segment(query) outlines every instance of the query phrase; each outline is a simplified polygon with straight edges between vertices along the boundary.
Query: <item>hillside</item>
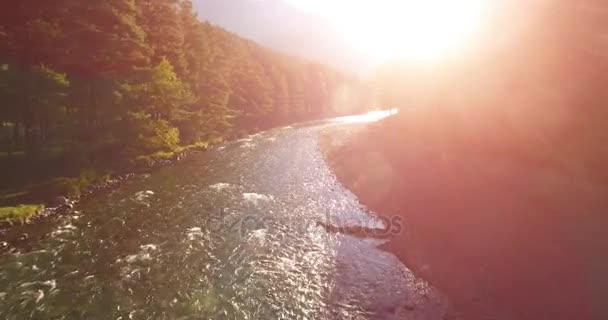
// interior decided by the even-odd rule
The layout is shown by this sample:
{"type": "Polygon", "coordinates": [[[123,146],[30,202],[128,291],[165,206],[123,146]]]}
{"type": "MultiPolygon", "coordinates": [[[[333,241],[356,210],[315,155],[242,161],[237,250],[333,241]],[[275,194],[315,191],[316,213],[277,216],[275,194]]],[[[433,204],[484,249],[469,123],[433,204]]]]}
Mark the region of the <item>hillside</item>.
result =
{"type": "Polygon", "coordinates": [[[218,0],[195,0],[195,6],[199,12],[200,18],[211,22],[275,50],[321,62],[339,69],[367,73],[374,67],[347,44],[332,25],[327,21],[320,17],[309,14],[292,7],[283,0],[267,0],[263,1],[237,0],[226,1],[218,0]]]}
{"type": "Polygon", "coordinates": [[[3,179],[0,183],[0,203],[17,203],[29,198],[28,189],[49,189],[45,181],[62,191],[87,168],[95,177],[168,158],[186,148],[202,148],[213,142],[240,136],[263,129],[299,121],[353,111],[364,104],[360,81],[354,77],[317,63],[280,54],[199,19],[190,1],[176,1],[116,0],[95,4],[67,0],[52,4],[37,0],[28,0],[0,13],[0,99],[4,102],[0,112],[0,161],[3,179]]]}

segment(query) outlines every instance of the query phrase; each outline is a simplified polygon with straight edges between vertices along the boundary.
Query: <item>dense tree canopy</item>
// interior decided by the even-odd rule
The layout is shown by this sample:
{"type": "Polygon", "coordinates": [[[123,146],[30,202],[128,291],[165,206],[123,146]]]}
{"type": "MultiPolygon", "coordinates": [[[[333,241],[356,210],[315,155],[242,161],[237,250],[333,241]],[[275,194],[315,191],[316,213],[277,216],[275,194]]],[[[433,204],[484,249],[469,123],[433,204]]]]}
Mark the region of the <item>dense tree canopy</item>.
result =
{"type": "Polygon", "coordinates": [[[360,106],[362,87],[357,80],[321,65],[274,52],[208,23],[199,21],[190,0],[119,0],[97,1],[63,0],[58,1],[22,0],[0,13],[0,147],[4,158],[19,154],[31,159],[33,155],[78,153],[88,161],[95,161],[111,150],[112,155],[131,156],[170,149],[177,146],[233,136],[291,122],[347,111],[336,107],[337,96],[349,91],[348,104],[354,110],[360,106]]]}

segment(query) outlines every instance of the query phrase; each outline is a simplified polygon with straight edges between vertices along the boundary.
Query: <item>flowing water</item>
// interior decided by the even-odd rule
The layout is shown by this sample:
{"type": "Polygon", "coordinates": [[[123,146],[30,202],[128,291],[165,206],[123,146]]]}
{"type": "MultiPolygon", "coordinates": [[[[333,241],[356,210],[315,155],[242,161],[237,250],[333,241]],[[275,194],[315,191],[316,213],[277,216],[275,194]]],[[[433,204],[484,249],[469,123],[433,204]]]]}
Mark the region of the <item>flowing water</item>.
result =
{"type": "Polygon", "coordinates": [[[28,239],[0,251],[0,319],[442,319],[446,308],[443,299],[423,281],[419,280],[391,254],[377,248],[382,240],[357,238],[346,235],[328,233],[319,223],[342,225],[381,223],[373,218],[351,193],[339,184],[327,166],[318,148],[318,132],[326,126],[348,124],[326,123],[271,130],[191,157],[183,162],[137,178],[110,192],[88,198],[71,211],[26,228],[28,239]]]}

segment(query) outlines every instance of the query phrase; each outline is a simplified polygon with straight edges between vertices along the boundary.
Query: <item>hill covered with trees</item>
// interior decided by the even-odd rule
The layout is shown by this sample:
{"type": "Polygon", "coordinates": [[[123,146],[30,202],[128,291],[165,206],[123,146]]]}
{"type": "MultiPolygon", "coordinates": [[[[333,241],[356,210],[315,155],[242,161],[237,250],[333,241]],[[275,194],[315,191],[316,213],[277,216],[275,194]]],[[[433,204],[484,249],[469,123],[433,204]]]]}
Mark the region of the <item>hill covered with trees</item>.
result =
{"type": "Polygon", "coordinates": [[[5,188],[58,175],[78,175],[83,168],[119,167],[132,164],[137,157],[167,153],[189,146],[204,146],[208,143],[283,124],[352,111],[361,106],[363,87],[358,79],[312,62],[274,52],[199,19],[190,0],[112,0],[95,2],[74,0],[49,1],[23,0],[0,13],[0,157],[3,180],[0,187],[5,188]]]}

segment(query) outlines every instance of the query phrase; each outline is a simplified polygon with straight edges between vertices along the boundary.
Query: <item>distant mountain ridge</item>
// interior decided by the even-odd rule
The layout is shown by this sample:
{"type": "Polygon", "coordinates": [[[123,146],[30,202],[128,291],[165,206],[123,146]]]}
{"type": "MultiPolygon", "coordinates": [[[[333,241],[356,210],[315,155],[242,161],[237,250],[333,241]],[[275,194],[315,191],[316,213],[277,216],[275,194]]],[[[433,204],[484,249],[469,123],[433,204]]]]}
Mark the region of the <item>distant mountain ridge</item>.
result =
{"type": "Polygon", "coordinates": [[[199,14],[199,18],[221,26],[244,37],[276,50],[309,59],[315,60],[334,67],[355,72],[365,72],[368,67],[363,59],[357,55],[339,35],[329,22],[319,17],[305,13],[293,7],[281,0],[195,0],[194,2],[199,14]]]}

